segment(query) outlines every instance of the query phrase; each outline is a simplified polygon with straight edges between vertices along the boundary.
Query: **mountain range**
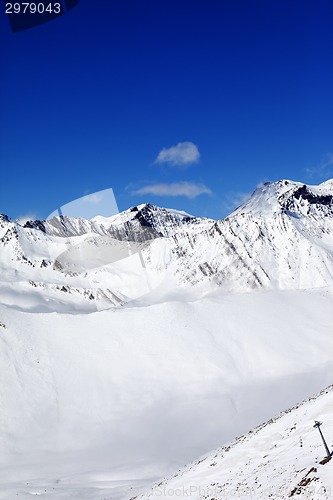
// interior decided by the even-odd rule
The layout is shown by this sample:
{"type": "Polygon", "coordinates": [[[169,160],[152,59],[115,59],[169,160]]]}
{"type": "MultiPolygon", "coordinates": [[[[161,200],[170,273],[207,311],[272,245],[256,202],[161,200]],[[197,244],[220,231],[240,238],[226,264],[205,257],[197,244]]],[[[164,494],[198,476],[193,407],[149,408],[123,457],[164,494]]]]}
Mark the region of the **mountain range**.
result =
{"type": "Polygon", "coordinates": [[[226,218],[218,221],[193,217],[183,212],[159,208],[149,204],[134,207],[113,217],[96,217],[89,221],[78,218],[55,217],[49,221],[28,221],[23,226],[3,215],[0,219],[0,238],[2,282],[10,283],[13,289],[9,299],[1,290],[2,301],[25,308],[24,297],[34,306],[45,309],[58,310],[60,302],[81,311],[124,304],[149,293],[156,288],[164,293],[167,288],[185,287],[197,296],[217,287],[225,293],[245,292],[267,289],[302,289],[326,286],[331,283],[333,274],[332,244],[333,220],[333,181],[327,181],[315,187],[288,181],[265,184],[257,189],[249,200],[226,218]],[[20,293],[19,300],[15,291],[20,293]]]}
{"type": "MultiPolygon", "coordinates": [[[[331,384],[333,373],[333,292],[333,179],[315,186],[286,180],[260,185],[248,200],[223,220],[193,217],[185,212],[143,204],[111,217],[96,216],[92,219],[57,217],[22,224],[0,215],[0,500],[41,495],[46,499],[86,500],[125,499],[149,491],[149,486],[189,462],[219,446],[227,445],[234,439],[331,384]]],[[[244,476],[261,464],[250,457],[258,443],[244,437],[244,444],[235,446],[237,465],[248,454],[239,483],[246,488],[244,476]]],[[[208,458],[196,476],[181,476],[208,486],[203,467],[215,460],[208,458]]],[[[285,473],[283,481],[288,487],[302,480],[301,474],[285,473]]],[[[273,477],[274,463],[261,468],[266,478],[273,477]]],[[[215,470],[226,467],[219,454],[215,470]]],[[[237,479],[235,471],[220,486],[237,479]]],[[[311,417],[320,420],[321,405],[311,417]]]]}

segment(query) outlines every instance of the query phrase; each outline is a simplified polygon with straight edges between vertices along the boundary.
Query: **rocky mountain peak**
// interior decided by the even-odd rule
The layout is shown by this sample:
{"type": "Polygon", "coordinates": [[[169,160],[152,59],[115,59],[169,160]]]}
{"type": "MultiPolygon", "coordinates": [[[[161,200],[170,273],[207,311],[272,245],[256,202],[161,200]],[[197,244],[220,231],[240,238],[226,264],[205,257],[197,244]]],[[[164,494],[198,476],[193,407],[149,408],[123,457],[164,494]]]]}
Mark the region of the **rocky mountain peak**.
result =
{"type": "Polygon", "coordinates": [[[54,283],[62,290],[71,282],[73,287],[90,290],[87,295],[97,297],[109,293],[121,298],[120,302],[126,302],[140,295],[143,281],[148,281],[146,289],[151,290],[164,280],[174,284],[209,292],[212,288],[221,287],[226,293],[241,293],[256,289],[301,289],[327,286],[333,278],[333,199],[332,180],[317,186],[311,186],[288,180],[281,180],[258,187],[249,200],[226,218],[218,221],[195,217],[177,210],[162,208],[149,204],[138,205],[111,217],[96,217],[90,220],[80,218],[56,217],[47,221],[29,221],[23,227],[3,215],[0,221],[3,225],[0,237],[0,272],[15,275],[18,282],[40,282],[51,290],[54,283]],[[135,253],[139,258],[131,260],[132,269],[125,263],[119,280],[119,262],[135,253]],[[66,273],[65,269],[72,271],[71,280],[66,273]]]}
{"type": "Polygon", "coordinates": [[[288,180],[282,180],[274,182],[266,182],[258,187],[247,201],[233,212],[229,217],[241,215],[249,215],[254,217],[271,216],[275,216],[287,212],[301,216],[313,214],[317,211],[325,213],[329,212],[333,214],[333,180],[315,186],[288,180]]]}

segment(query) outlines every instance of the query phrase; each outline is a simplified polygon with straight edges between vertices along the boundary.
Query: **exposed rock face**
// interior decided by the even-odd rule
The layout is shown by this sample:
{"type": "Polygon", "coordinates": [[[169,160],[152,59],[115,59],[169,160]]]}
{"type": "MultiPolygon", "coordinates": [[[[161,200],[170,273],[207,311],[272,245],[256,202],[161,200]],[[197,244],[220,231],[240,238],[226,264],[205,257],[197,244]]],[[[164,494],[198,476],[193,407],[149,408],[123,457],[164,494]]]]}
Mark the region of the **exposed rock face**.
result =
{"type": "Polygon", "coordinates": [[[14,273],[18,283],[40,282],[44,284],[44,292],[60,293],[64,288],[71,293],[82,293],[82,300],[87,297],[94,301],[101,297],[112,305],[125,302],[147,292],[171,276],[175,285],[195,287],[201,285],[208,291],[217,285],[227,292],[244,292],[260,288],[296,289],[326,286],[333,278],[333,181],[328,181],[317,186],[309,186],[291,181],[284,180],[265,184],[256,190],[248,201],[223,220],[201,219],[182,212],[157,207],[150,204],[139,205],[112,217],[99,217],[89,220],[79,218],[55,217],[48,221],[30,221],[21,226],[4,215],[0,216],[0,249],[2,276],[14,273]],[[117,268],[124,259],[129,259],[130,266],[122,271],[123,283],[116,280],[117,268]],[[137,284],[133,293],[131,281],[134,272],[143,285],[137,284]]]}

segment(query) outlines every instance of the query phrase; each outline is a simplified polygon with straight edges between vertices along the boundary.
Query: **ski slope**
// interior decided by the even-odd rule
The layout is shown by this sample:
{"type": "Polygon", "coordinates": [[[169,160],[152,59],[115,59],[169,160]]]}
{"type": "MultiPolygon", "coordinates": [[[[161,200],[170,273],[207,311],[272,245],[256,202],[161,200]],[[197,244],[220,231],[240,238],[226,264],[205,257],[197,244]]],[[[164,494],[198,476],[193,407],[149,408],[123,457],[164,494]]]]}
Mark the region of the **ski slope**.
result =
{"type": "MultiPolygon", "coordinates": [[[[201,455],[226,443],[332,383],[333,375],[333,180],[315,186],[284,180],[260,186],[248,201],[223,220],[199,219],[180,211],[143,204],[111,217],[78,218],[56,217],[48,221],[30,221],[22,225],[0,214],[0,500],[39,497],[47,499],[86,500],[121,500],[149,491],[150,486],[201,455]]],[[[294,466],[295,456],[287,454],[291,472],[277,473],[282,482],[274,482],[273,461],[261,468],[275,487],[274,496],[286,494],[283,484],[291,487],[300,477],[294,466]]],[[[258,457],[251,458],[252,442],[246,440],[250,462],[238,477],[230,462],[231,474],[223,480],[234,487],[239,479],[239,491],[247,487],[246,479],[261,463],[258,457]]],[[[182,475],[185,481],[207,488],[205,462],[182,475]]],[[[243,453],[237,443],[234,462],[243,453]]],[[[220,491],[210,498],[224,498],[220,491]]]]}
{"type": "Polygon", "coordinates": [[[328,446],[331,455],[333,451],[333,386],[329,386],[326,390],[250,431],[249,433],[234,440],[226,446],[207,454],[188,466],[179,470],[172,478],[161,481],[142,495],[140,499],[175,498],[187,498],[193,500],[201,498],[215,498],[216,500],[232,498],[249,498],[286,500],[290,498],[299,498],[311,500],[328,500],[333,498],[333,459],[327,460],[328,455],[319,433],[313,425],[320,418],[321,429],[328,446]]]}
{"type": "Polygon", "coordinates": [[[42,494],[42,498],[79,499],[128,498],[129,487],[138,491],[220,444],[227,442],[277,413],[329,384],[333,377],[332,288],[306,291],[281,291],[228,295],[217,293],[198,300],[170,300],[148,306],[140,305],[86,314],[46,313],[29,313],[0,306],[0,319],[6,328],[0,328],[1,357],[0,414],[1,426],[0,499],[31,498],[31,491],[42,494]]]}

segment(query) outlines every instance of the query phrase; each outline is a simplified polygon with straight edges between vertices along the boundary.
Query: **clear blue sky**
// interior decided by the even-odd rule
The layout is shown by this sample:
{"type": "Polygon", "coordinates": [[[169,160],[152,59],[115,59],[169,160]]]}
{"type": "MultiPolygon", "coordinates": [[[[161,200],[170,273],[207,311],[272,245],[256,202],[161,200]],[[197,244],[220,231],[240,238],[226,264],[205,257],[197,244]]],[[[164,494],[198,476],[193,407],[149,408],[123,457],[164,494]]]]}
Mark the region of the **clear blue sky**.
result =
{"type": "Polygon", "coordinates": [[[112,188],[120,210],[145,202],[182,209],[194,214],[222,218],[262,181],[285,178],[316,184],[333,176],[333,2],[320,0],[227,0],[81,0],[79,5],[62,17],[33,29],[13,34],[3,10],[0,15],[1,73],[0,163],[1,167],[0,211],[14,218],[27,215],[43,218],[59,206],[96,191],[112,188]]]}

